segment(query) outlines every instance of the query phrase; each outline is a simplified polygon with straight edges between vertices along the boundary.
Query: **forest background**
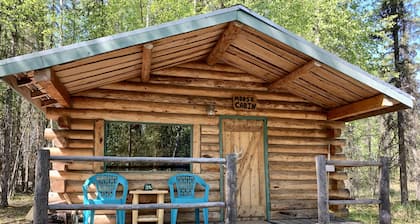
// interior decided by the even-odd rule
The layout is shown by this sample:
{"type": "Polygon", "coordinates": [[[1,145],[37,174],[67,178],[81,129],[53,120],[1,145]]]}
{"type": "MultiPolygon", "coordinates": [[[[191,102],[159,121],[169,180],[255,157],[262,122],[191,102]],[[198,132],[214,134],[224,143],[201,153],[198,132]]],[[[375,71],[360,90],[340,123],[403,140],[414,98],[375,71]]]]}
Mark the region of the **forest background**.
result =
{"type": "MultiPolygon", "coordinates": [[[[392,184],[398,193],[394,192],[395,204],[403,204],[402,209],[406,211],[419,205],[409,201],[420,201],[420,126],[419,73],[420,0],[242,0],[0,0],[0,59],[52,48],[154,25],[239,4],[243,5],[300,36],[358,66],[372,74],[402,89],[415,97],[416,101],[413,109],[383,115],[348,123],[342,137],[347,140],[346,155],[355,160],[376,160],[381,156],[388,156],[392,158],[392,184]]],[[[43,130],[50,124],[43,114],[0,81],[0,207],[7,207],[15,193],[32,193],[34,185],[34,171],[36,151],[47,144],[43,138],[43,130]]],[[[352,196],[372,198],[377,194],[377,169],[363,169],[348,170],[351,178],[347,184],[352,196]]]]}

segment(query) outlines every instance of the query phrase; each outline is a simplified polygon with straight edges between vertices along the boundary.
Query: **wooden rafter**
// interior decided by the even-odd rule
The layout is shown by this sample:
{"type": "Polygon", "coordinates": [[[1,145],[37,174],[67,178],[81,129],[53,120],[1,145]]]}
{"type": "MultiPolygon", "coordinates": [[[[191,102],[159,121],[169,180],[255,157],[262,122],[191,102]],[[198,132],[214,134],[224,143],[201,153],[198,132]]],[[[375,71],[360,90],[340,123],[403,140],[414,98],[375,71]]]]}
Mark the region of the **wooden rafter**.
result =
{"type": "Polygon", "coordinates": [[[382,94],[353,103],[336,108],[330,110],[327,115],[327,119],[330,120],[340,120],[346,118],[351,117],[370,112],[377,110],[380,110],[394,105],[394,102],[384,95],[382,94]]]}
{"type": "Polygon", "coordinates": [[[43,92],[39,90],[35,90],[30,93],[31,94],[31,98],[33,99],[37,99],[48,96],[48,94],[43,92]]]}
{"type": "Polygon", "coordinates": [[[210,65],[214,65],[220,60],[227,49],[230,45],[235,39],[240,32],[242,27],[242,24],[235,22],[231,22],[223,33],[215,46],[212,50],[212,51],[207,58],[207,64],[210,65]]]}
{"type": "Polygon", "coordinates": [[[279,79],[271,83],[268,87],[270,89],[281,88],[285,86],[291,82],[305,75],[305,74],[309,74],[310,71],[315,67],[320,67],[321,65],[320,63],[314,60],[309,61],[309,62],[293,71],[286,76],[279,79]]]}
{"type": "Polygon", "coordinates": [[[28,101],[33,103],[38,109],[45,112],[45,108],[43,108],[41,104],[42,104],[40,99],[32,98],[31,96],[31,92],[28,88],[24,87],[18,87],[18,85],[16,77],[14,75],[10,75],[2,78],[0,79],[7,83],[16,91],[22,96],[28,100],[28,101]]]}
{"type": "Polygon", "coordinates": [[[143,46],[142,59],[142,65],[141,78],[142,82],[148,82],[150,79],[151,64],[153,44],[146,44],[143,46]]]}
{"type": "Polygon", "coordinates": [[[45,91],[61,105],[65,107],[70,107],[71,105],[70,95],[64,86],[59,80],[52,69],[42,69],[44,70],[39,70],[35,72],[34,78],[37,83],[45,89],[45,91]]]}

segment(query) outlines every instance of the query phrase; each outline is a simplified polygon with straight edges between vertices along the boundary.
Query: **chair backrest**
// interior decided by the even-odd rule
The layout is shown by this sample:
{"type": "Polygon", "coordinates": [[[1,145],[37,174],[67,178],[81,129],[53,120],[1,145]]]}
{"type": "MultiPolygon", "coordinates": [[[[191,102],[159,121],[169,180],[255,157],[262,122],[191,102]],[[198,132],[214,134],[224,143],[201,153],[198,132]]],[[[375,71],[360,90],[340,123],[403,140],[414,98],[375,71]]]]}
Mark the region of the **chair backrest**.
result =
{"type": "Polygon", "coordinates": [[[116,197],[116,193],[119,185],[122,185],[123,189],[123,194],[121,198],[120,197],[121,201],[125,203],[127,197],[128,189],[128,183],[126,179],[122,176],[118,174],[112,173],[100,173],[92,176],[86,180],[83,186],[84,201],[86,202],[88,199],[87,192],[88,194],[88,189],[90,185],[94,185],[96,188],[96,200],[101,200],[105,202],[108,200],[113,200],[117,199],[116,197]]]}
{"type": "Polygon", "coordinates": [[[182,174],[178,174],[173,176],[169,178],[168,183],[170,192],[170,196],[171,200],[174,200],[174,198],[195,198],[195,194],[196,186],[197,184],[201,185],[204,189],[205,190],[203,200],[206,201],[208,200],[209,186],[202,178],[196,175],[188,173],[184,173],[182,174]],[[176,195],[175,192],[175,188],[176,190],[176,195]]]}

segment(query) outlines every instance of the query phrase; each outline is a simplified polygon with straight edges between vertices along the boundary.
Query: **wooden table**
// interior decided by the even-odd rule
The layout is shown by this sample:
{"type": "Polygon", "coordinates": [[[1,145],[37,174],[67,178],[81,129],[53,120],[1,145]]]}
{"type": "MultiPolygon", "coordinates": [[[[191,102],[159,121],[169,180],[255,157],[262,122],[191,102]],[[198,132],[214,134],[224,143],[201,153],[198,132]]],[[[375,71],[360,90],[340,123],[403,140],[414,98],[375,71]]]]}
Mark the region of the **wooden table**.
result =
{"type": "MultiPolygon", "coordinates": [[[[157,215],[150,215],[140,216],[139,218],[138,210],[132,210],[132,222],[133,224],[137,224],[139,222],[155,222],[159,224],[163,224],[164,218],[164,209],[157,209],[156,214],[157,215]]],[[[132,205],[133,204],[138,204],[139,202],[139,196],[142,195],[156,195],[157,200],[156,198],[157,203],[164,203],[164,195],[168,193],[168,191],[166,190],[147,190],[149,191],[143,190],[136,190],[128,192],[133,195],[132,205]]]]}

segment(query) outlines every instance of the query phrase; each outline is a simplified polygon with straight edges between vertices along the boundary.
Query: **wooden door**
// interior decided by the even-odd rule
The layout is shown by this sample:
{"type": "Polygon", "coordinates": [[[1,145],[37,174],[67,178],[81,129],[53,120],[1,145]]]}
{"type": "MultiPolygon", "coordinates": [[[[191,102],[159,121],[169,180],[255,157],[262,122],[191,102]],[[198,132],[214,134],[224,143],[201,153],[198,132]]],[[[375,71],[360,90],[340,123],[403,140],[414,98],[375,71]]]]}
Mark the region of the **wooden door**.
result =
{"type": "Polygon", "coordinates": [[[264,165],[264,125],[263,121],[259,120],[224,119],[222,125],[224,155],[235,152],[240,153],[237,165],[237,184],[238,188],[237,195],[238,218],[242,220],[262,219],[266,218],[266,193],[264,165]]]}

